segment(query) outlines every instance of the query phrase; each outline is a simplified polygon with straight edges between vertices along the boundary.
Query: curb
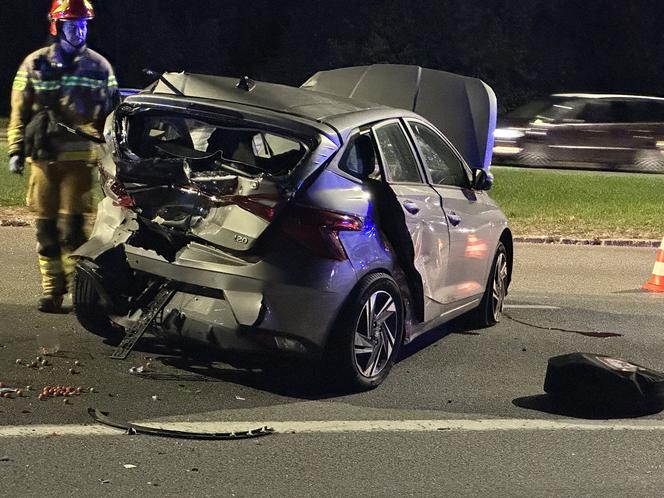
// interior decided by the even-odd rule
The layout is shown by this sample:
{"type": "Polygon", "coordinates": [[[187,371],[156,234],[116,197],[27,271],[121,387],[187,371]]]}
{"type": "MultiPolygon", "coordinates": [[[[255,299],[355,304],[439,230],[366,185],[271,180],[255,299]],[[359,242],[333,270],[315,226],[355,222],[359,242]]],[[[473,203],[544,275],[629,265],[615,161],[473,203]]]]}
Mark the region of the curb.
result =
{"type": "MultiPolygon", "coordinates": [[[[622,247],[647,248],[659,248],[661,244],[662,240],[634,239],[581,239],[565,237],[541,236],[528,236],[526,237],[514,237],[512,242],[520,244],[564,245],[587,246],[622,247]]],[[[6,219],[0,219],[0,227],[28,227],[33,226],[33,221],[19,218],[8,218],[6,219]]]]}
{"type": "Polygon", "coordinates": [[[541,236],[539,237],[514,237],[513,241],[516,243],[531,244],[548,244],[586,246],[624,247],[653,248],[659,248],[661,244],[662,240],[634,239],[580,239],[564,237],[541,236]]]}

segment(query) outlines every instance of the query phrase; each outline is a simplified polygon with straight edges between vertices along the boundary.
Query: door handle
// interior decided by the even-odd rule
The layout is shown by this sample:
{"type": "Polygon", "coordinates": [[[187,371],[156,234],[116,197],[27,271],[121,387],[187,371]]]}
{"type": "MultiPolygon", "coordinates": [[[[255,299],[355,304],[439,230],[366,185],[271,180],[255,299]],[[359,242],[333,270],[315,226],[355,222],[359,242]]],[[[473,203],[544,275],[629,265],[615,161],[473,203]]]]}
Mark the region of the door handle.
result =
{"type": "Polygon", "coordinates": [[[461,217],[456,214],[456,213],[452,211],[447,216],[450,223],[454,226],[456,226],[460,224],[462,220],[461,221],[461,217]]]}
{"type": "Polygon", "coordinates": [[[410,213],[414,215],[418,213],[420,209],[417,205],[417,204],[411,201],[405,201],[403,204],[404,208],[410,213]]]}

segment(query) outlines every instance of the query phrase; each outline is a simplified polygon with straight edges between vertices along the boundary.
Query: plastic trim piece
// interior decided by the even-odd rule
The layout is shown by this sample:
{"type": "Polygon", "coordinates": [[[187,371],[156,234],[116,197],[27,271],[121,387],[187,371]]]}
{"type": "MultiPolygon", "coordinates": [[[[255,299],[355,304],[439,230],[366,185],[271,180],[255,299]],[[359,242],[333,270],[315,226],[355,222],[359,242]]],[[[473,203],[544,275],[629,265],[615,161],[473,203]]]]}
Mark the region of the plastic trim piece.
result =
{"type": "Polygon", "coordinates": [[[142,426],[126,422],[115,420],[109,417],[107,412],[102,412],[94,408],[88,408],[89,415],[97,422],[115,428],[126,430],[129,435],[139,434],[166,437],[185,439],[204,440],[231,440],[255,438],[273,434],[275,430],[264,425],[264,427],[250,430],[226,433],[202,433],[179,431],[142,426]]]}

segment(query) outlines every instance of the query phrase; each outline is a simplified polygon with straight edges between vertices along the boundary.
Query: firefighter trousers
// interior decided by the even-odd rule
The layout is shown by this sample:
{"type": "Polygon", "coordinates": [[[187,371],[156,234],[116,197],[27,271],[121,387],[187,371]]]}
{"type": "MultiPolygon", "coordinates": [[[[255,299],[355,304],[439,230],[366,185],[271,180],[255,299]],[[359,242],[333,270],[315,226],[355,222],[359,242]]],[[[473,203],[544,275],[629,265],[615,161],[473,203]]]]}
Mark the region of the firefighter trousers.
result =
{"type": "Polygon", "coordinates": [[[88,163],[81,161],[31,161],[31,172],[26,199],[28,207],[36,214],[37,246],[43,295],[60,295],[70,291],[75,263],[69,256],[73,251],[87,240],[84,229],[84,213],[89,211],[91,204],[90,193],[92,185],[92,169],[88,163]]]}

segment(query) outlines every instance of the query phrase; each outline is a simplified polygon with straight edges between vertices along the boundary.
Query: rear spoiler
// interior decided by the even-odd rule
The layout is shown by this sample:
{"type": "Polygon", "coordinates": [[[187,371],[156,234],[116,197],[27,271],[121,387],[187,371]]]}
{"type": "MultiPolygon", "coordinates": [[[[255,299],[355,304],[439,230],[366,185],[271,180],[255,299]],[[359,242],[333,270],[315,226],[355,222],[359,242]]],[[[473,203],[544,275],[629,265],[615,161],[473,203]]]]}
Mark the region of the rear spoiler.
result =
{"type": "Polygon", "coordinates": [[[302,88],[409,110],[421,115],[432,123],[452,142],[471,168],[490,170],[497,111],[496,96],[492,89],[481,80],[447,72],[406,65],[376,64],[378,65],[350,67],[318,72],[303,84],[302,88]]]}

